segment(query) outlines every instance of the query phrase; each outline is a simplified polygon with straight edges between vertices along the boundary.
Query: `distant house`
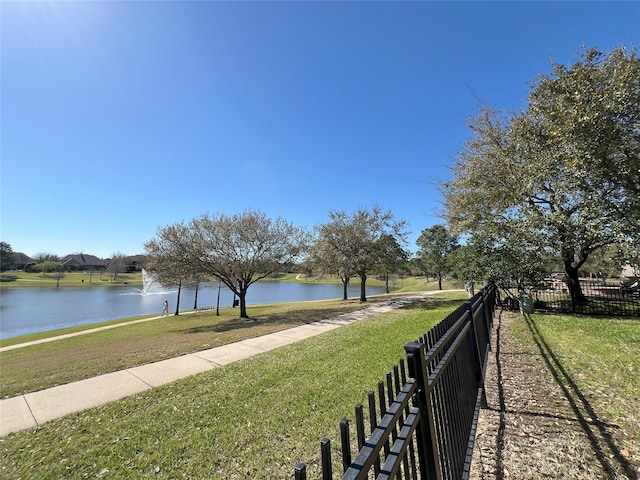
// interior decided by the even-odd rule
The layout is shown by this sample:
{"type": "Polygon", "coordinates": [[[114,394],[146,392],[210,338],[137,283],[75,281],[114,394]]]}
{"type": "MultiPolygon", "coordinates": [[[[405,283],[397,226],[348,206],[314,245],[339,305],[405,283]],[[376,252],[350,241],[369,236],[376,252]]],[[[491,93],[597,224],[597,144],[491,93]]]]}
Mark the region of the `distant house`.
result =
{"type": "Polygon", "coordinates": [[[60,262],[67,271],[89,271],[104,270],[107,266],[104,261],[95,256],[86,254],[75,254],[73,255],[68,255],[61,259],[60,262]]]}
{"type": "Polygon", "coordinates": [[[23,270],[28,271],[32,265],[39,263],[34,259],[23,253],[19,252],[13,252],[13,264],[8,266],[8,269],[13,270],[23,270]]]}
{"type": "Polygon", "coordinates": [[[133,255],[135,256],[130,256],[125,259],[127,264],[126,268],[127,272],[134,272],[141,271],[146,261],[146,255],[133,255]]]}

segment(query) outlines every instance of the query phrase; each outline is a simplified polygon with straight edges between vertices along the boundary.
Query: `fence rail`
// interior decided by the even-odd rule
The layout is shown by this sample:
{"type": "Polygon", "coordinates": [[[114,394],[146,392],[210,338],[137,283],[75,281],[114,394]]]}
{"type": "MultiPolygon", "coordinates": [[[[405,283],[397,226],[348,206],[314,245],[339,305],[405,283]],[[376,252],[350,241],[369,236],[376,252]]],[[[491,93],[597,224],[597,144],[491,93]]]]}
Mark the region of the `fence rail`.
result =
{"type": "MultiPolygon", "coordinates": [[[[600,282],[593,282],[581,281],[580,285],[585,298],[585,302],[577,302],[573,301],[564,282],[557,281],[542,287],[528,289],[533,301],[533,308],[537,311],[563,313],[574,313],[592,315],[623,316],[640,316],[640,291],[637,284],[631,287],[600,282]]],[[[512,309],[519,309],[519,304],[517,298],[504,297],[505,306],[512,309]]],[[[513,288],[508,290],[515,292],[514,295],[518,295],[517,290],[513,288]]]]}
{"type": "MultiPolygon", "coordinates": [[[[479,409],[487,403],[484,394],[484,377],[490,345],[490,337],[497,294],[496,287],[491,284],[440,322],[416,341],[405,345],[406,359],[401,359],[386,376],[386,381],[378,381],[378,396],[371,390],[368,395],[369,437],[365,434],[366,428],[363,404],[355,405],[355,419],[357,451],[353,460],[349,420],[343,419],[340,423],[342,480],[387,479],[463,479],[468,477],[479,409]]],[[[333,479],[330,439],[324,438],[321,442],[321,456],[322,480],[333,479]]],[[[295,465],[295,480],[307,480],[306,464],[295,465]]]]}

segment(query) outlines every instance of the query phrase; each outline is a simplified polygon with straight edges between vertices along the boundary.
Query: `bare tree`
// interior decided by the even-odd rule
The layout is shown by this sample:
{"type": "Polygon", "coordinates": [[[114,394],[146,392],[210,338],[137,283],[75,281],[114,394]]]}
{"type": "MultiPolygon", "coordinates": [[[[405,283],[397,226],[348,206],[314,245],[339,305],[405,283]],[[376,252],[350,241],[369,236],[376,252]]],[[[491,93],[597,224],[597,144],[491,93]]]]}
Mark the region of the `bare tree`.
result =
{"type": "Polygon", "coordinates": [[[163,285],[177,285],[178,291],[176,304],[175,315],[179,315],[181,289],[184,283],[199,277],[198,260],[201,255],[198,244],[194,240],[194,231],[191,226],[181,222],[176,224],[167,226],[159,229],[155,238],[145,243],[144,247],[147,256],[146,265],[146,270],[153,273],[156,280],[163,285]]]}
{"type": "Polygon", "coordinates": [[[112,281],[115,281],[117,278],[119,273],[123,273],[126,269],[127,261],[127,256],[119,252],[115,252],[111,257],[108,263],[107,271],[112,275],[112,281]]]}
{"type": "Polygon", "coordinates": [[[46,253],[40,252],[35,255],[34,258],[37,262],[37,263],[41,263],[46,261],[50,261],[59,262],[60,260],[60,256],[50,253],[46,253]]]}

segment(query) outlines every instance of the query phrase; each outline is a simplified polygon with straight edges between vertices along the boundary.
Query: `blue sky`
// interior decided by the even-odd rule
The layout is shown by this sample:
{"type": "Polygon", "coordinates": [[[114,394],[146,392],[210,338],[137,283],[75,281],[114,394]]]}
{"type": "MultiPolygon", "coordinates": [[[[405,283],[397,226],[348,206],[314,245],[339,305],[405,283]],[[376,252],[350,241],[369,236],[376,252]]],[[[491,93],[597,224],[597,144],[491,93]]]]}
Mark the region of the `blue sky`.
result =
{"type": "Polygon", "coordinates": [[[452,157],[469,135],[466,119],[477,111],[481,101],[509,111],[523,108],[532,78],[550,70],[550,60],[571,64],[583,46],[609,51],[614,47],[638,45],[640,29],[640,2],[110,2],[4,2],[0,3],[1,212],[0,239],[29,255],[45,252],[61,255],[82,252],[107,258],[116,252],[132,255],[143,252],[143,245],[163,226],[208,213],[235,214],[251,207],[309,228],[327,221],[328,210],[352,210],[377,204],[409,222],[411,248],[422,230],[442,221],[438,182],[448,178],[452,157]]]}

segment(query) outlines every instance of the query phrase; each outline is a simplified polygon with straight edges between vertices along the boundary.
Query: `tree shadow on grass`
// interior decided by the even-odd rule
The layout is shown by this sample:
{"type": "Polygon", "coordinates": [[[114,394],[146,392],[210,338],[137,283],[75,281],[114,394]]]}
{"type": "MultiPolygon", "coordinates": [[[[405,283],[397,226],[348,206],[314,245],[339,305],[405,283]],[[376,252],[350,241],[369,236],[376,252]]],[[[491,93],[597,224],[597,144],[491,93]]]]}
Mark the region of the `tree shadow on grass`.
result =
{"type": "Polygon", "coordinates": [[[292,311],[281,313],[244,318],[235,318],[220,322],[191,328],[176,330],[176,332],[187,334],[210,333],[219,333],[259,327],[262,328],[271,326],[290,327],[306,324],[327,319],[362,309],[363,307],[353,303],[353,306],[347,305],[330,309],[311,309],[292,311]]]}
{"type": "Polygon", "coordinates": [[[431,297],[427,297],[420,300],[415,301],[411,303],[400,307],[400,309],[404,310],[408,310],[444,308],[451,308],[452,311],[460,307],[463,301],[458,299],[456,300],[436,298],[431,297]]]}
{"type": "MultiPolygon", "coordinates": [[[[580,426],[587,436],[597,459],[607,473],[613,477],[617,473],[613,463],[616,462],[626,477],[630,479],[638,479],[637,473],[627,458],[623,455],[615,441],[607,429],[607,423],[602,421],[577,384],[547,342],[530,315],[526,314],[525,318],[527,325],[540,352],[544,361],[571,407],[580,426]]],[[[501,400],[501,411],[504,407],[501,400]]]]}

